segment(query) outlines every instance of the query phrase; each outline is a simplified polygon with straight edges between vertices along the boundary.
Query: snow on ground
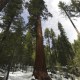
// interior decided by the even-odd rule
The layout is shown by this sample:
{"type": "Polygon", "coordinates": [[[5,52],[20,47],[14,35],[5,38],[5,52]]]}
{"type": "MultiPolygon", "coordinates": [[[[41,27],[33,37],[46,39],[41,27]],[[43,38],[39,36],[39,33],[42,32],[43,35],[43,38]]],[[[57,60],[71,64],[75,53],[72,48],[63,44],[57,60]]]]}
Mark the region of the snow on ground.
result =
{"type": "Polygon", "coordinates": [[[8,80],[30,80],[34,77],[32,77],[32,72],[26,72],[28,73],[24,72],[18,71],[13,73],[11,72],[10,71],[9,78],[8,80]]]}
{"type": "MultiPolygon", "coordinates": [[[[10,71],[9,78],[8,80],[30,80],[35,78],[32,76],[32,72],[27,72],[17,71],[13,73],[11,72],[10,71]]],[[[69,78],[67,79],[62,76],[58,75],[60,74],[55,75],[57,74],[53,74],[53,76],[52,80],[73,80],[69,78]]],[[[76,80],[80,80],[80,79],[73,79],[76,80]]],[[[49,72],[49,74],[50,74],[50,73],[49,72]]]]}

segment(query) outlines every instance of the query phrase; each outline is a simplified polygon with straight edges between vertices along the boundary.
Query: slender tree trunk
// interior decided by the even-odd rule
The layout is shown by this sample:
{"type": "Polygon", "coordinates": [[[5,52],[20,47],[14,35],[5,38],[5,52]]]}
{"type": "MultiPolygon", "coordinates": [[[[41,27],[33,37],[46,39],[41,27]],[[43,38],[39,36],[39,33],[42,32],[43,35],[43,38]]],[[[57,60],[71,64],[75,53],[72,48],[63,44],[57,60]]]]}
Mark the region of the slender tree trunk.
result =
{"type": "Polygon", "coordinates": [[[50,56],[51,54],[50,43],[50,39],[48,37],[48,42],[49,48],[50,56]]]}
{"type": "Polygon", "coordinates": [[[13,64],[13,62],[15,55],[15,51],[14,49],[12,57],[8,59],[10,59],[10,60],[8,64],[7,71],[6,79],[4,80],[8,80],[9,76],[9,73],[11,68],[13,64]]]}
{"type": "Polygon", "coordinates": [[[65,9],[64,10],[67,16],[72,24],[78,35],[80,38],[80,34],[78,30],[73,22],[65,9]]]}
{"type": "Polygon", "coordinates": [[[10,70],[11,66],[12,65],[8,64],[7,72],[6,79],[4,80],[8,80],[10,70]]]}
{"type": "Polygon", "coordinates": [[[48,55],[50,56],[49,59],[49,63],[50,67],[49,68],[51,72],[52,67],[52,63],[51,59],[52,57],[50,45],[50,40],[48,36],[48,46],[49,44],[48,50],[50,54],[48,55]]]}
{"type": "Polygon", "coordinates": [[[6,5],[9,1],[10,0],[0,0],[0,11],[2,11],[2,10],[6,5]]]}
{"type": "Polygon", "coordinates": [[[56,65],[58,56],[57,52],[57,48],[56,43],[54,38],[52,38],[52,46],[54,54],[54,60],[55,58],[54,67],[56,65]]]}
{"type": "Polygon", "coordinates": [[[37,25],[36,28],[37,28],[36,32],[37,30],[36,34],[37,32],[36,37],[36,56],[35,61],[34,70],[33,74],[36,79],[41,80],[51,80],[49,76],[48,75],[46,67],[45,56],[43,42],[42,31],[41,24],[41,20],[39,16],[37,19],[37,25]]]}

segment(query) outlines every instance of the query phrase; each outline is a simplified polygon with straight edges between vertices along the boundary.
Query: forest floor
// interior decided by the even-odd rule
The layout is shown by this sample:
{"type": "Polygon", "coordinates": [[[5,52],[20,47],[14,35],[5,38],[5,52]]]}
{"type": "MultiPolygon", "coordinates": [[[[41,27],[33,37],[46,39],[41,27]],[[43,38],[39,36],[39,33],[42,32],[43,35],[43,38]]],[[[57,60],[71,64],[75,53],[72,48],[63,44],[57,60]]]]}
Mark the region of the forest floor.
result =
{"type": "MultiPolygon", "coordinates": [[[[28,72],[22,71],[24,72],[20,71],[17,71],[13,73],[11,72],[10,71],[9,78],[8,80],[31,80],[35,78],[32,76],[32,72],[28,72]]],[[[76,77],[73,79],[69,78],[67,79],[62,76],[58,74],[53,75],[55,74],[53,74],[52,80],[80,80],[80,78],[76,78],[76,77]]],[[[50,72],[49,73],[50,75],[50,72]]]]}

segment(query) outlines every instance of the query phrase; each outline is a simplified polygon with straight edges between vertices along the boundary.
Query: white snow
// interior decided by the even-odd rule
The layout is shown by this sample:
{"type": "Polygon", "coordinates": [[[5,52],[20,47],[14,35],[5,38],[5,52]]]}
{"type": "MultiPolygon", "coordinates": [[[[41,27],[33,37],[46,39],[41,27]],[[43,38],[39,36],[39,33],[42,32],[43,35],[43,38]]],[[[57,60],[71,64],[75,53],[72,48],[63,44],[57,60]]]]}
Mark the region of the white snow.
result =
{"type": "MultiPolygon", "coordinates": [[[[8,80],[30,80],[35,78],[32,76],[32,72],[27,72],[17,71],[13,73],[11,72],[10,71],[9,78],[8,80]]],[[[53,73],[53,77],[52,80],[72,80],[69,78],[67,79],[62,76],[64,75],[54,74],[53,73]]],[[[74,80],[80,80],[80,79],[75,78],[77,79],[74,80]]],[[[50,72],[49,73],[50,75],[50,72]]]]}
{"type": "Polygon", "coordinates": [[[24,72],[18,71],[13,73],[11,72],[10,71],[9,78],[8,80],[30,80],[35,77],[32,76],[32,72],[24,72]]]}

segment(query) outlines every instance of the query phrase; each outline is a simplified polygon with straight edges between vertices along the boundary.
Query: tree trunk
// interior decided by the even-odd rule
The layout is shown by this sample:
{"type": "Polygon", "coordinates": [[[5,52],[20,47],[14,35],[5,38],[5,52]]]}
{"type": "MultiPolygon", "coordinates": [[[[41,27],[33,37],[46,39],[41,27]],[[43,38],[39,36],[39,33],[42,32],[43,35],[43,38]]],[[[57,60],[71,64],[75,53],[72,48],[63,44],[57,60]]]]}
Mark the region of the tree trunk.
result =
{"type": "Polygon", "coordinates": [[[39,17],[37,17],[37,22],[36,29],[37,27],[36,32],[36,54],[35,61],[34,70],[33,74],[36,79],[41,80],[51,80],[49,76],[48,75],[46,67],[45,56],[43,42],[42,32],[41,23],[41,18],[39,17]]]}
{"type": "Polygon", "coordinates": [[[2,10],[6,5],[9,1],[10,0],[0,0],[0,11],[2,11],[2,10]]]}
{"type": "Polygon", "coordinates": [[[67,16],[72,24],[78,35],[80,38],[80,34],[78,30],[73,22],[65,9],[64,10],[67,16]]]}
{"type": "Polygon", "coordinates": [[[9,63],[8,65],[7,72],[6,79],[4,80],[8,80],[10,69],[11,65],[9,63]]]}
{"type": "Polygon", "coordinates": [[[15,54],[15,51],[13,51],[13,53],[12,57],[9,57],[9,59],[10,59],[8,64],[7,71],[6,79],[4,80],[8,80],[9,76],[9,73],[12,66],[15,54]]]}
{"type": "Polygon", "coordinates": [[[48,50],[50,54],[48,55],[50,56],[49,59],[49,66],[50,64],[49,68],[51,72],[52,66],[52,61],[51,60],[52,56],[51,52],[50,43],[49,36],[48,38],[48,46],[49,44],[48,50]]]}

